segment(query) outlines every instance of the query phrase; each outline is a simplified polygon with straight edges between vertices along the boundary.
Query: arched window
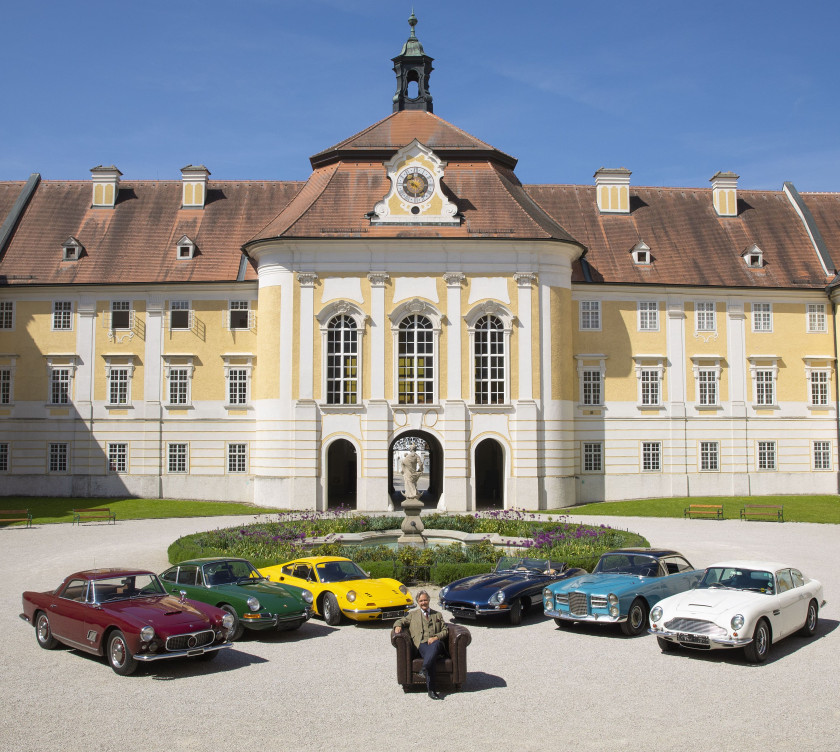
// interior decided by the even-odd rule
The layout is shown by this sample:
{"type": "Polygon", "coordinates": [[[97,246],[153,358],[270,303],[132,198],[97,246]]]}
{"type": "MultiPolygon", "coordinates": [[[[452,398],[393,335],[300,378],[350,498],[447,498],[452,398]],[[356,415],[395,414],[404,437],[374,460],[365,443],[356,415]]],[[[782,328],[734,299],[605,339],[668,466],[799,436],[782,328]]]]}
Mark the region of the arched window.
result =
{"type": "Polygon", "coordinates": [[[475,388],[475,404],[483,405],[492,404],[503,404],[505,400],[505,346],[504,327],[500,319],[492,315],[485,315],[478,319],[475,325],[474,348],[475,388]]]}
{"type": "Polygon", "coordinates": [[[352,405],[358,403],[358,344],[357,327],[355,321],[349,315],[338,315],[331,319],[327,325],[326,348],[327,365],[326,388],[326,404],[338,404],[352,405]]]}
{"type": "Polygon", "coordinates": [[[425,315],[411,314],[400,320],[398,334],[398,404],[428,404],[434,402],[434,329],[432,323],[425,315]]]}

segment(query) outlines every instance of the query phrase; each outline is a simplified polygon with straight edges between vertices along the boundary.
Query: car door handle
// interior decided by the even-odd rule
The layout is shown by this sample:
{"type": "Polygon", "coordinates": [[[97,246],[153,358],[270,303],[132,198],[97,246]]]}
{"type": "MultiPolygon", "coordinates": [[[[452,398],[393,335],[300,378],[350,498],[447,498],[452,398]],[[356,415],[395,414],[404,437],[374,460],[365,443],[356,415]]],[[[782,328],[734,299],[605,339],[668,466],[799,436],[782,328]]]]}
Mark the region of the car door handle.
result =
{"type": "Polygon", "coordinates": [[[773,615],[777,616],[781,614],[781,610],[779,609],[774,609],[773,611],[773,615]]]}
{"type": "Polygon", "coordinates": [[[50,604],[49,608],[51,609],[55,609],[57,608],[57,604],[50,604]]]}

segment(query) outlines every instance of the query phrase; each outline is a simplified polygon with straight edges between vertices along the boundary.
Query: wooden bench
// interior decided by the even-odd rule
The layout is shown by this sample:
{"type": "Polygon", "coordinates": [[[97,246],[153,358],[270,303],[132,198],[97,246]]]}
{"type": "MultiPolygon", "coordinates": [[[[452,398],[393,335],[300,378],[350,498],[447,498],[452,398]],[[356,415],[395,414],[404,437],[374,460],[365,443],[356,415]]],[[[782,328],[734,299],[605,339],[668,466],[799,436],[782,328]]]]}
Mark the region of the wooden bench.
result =
{"type": "Polygon", "coordinates": [[[703,504],[690,504],[684,511],[684,517],[688,518],[701,517],[719,519],[723,519],[723,505],[703,504]]]}
{"type": "Polygon", "coordinates": [[[87,521],[108,520],[114,525],[116,521],[116,514],[108,508],[90,508],[86,509],[73,509],[73,520],[72,524],[80,524],[87,521]]]}
{"type": "Polygon", "coordinates": [[[0,510],[0,524],[15,522],[27,522],[26,527],[32,527],[32,516],[29,509],[14,509],[12,510],[0,510]]]}
{"type": "Polygon", "coordinates": [[[771,521],[784,522],[783,511],[783,505],[745,504],[740,511],[740,519],[745,520],[754,519],[771,521]]]}

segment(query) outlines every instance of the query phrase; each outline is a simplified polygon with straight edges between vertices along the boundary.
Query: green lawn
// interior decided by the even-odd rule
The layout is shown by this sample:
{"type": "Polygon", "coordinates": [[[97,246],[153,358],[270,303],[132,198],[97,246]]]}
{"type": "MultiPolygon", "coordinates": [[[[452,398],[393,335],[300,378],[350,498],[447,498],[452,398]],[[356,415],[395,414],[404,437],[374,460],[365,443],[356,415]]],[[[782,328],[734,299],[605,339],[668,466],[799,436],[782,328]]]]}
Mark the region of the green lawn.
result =
{"type": "Polygon", "coordinates": [[[634,516],[647,517],[683,517],[685,508],[690,504],[723,504],[724,519],[740,519],[740,509],[746,504],[775,504],[784,506],[784,519],[788,522],[808,522],[840,524],[840,496],[808,495],[797,496],[707,497],[642,499],[616,502],[602,502],[573,507],[562,510],[575,515],[634,516]]]}
{"type": "Polygon", "coordinates": [[[257,515],[274,513],[285,510],[257,507],[253,505],[237,503],[182,500],[128,498],[124,499],[115,499],[16,497],[1,497],[0,502],[0,511],[15,509],[30,509],[34,524],[65,522],[72,522],[73,508],[109,508],[116,513],[117,520],[201,517],[231,515],[257,515]]]}

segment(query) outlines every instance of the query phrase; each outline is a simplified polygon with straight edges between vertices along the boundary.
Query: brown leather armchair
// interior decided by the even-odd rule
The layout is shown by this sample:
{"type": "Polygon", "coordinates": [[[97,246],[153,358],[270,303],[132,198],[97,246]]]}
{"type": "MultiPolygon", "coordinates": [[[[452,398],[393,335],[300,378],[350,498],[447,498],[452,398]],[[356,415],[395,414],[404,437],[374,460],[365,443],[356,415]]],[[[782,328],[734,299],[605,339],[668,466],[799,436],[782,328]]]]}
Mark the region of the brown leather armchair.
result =
{"type": "MultiPolygon", "coordinates": [[[[467,673],[467,647],[471,641],[471,633],[465,626],[449,623],[447,627],[448,631],[447,655],[438,659],[436,670],[436,678],[438,682],[449,683],[458,691],[466,679],[467,673]]],[[[425,681],[418,673],[422,667],[422,660],[411,640],[408,629],[404,629],[398,634],[391,630],[391,641],[397,652],[397,679],[406,693],[413,684],[421,684],[425,686],[425,681]]]]}

